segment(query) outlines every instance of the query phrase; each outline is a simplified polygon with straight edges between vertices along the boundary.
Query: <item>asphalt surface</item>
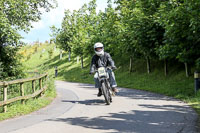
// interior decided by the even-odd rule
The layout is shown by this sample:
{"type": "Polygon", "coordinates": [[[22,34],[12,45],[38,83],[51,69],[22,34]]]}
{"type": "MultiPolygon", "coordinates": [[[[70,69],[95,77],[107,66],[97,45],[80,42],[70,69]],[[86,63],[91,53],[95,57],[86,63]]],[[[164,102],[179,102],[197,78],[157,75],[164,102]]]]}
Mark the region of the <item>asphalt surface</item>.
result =
{"type": "Polygon", "coordinates": [[[0,122],[0,133],[74,133],[123,133],[198,133],[197,128],[197,122],[198,116],[194,110],[185,103],[181,101],[165,96],[143,91],[131,89],[119,88],[120,91],[118,96],[114,97],[112,105],[106,105],[104,101],[104,97],[96,97],[97,89],[94,88],[93,85],[76,83],[72,83],[60,81],[56,81],[56,86],[58,95],[52,104],[40,110],[25,116],[20,117],[0,122]]]}

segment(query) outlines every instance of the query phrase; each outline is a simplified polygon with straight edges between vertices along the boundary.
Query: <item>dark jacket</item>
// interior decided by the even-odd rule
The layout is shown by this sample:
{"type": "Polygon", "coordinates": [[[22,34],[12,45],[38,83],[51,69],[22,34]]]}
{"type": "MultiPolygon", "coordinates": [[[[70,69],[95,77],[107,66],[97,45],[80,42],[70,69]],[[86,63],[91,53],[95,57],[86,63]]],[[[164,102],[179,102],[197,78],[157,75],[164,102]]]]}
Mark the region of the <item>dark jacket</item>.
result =
{"type": "Polygon", "coordinates": [[[90,71],[92,73],[97,69],[100,67],[104,67],[111,66],[112,68],[116,68],[114,62],[111,57],[109,53],[104,52],[104,56],[102,56],[94,55],[91,62],[90,71]]]}

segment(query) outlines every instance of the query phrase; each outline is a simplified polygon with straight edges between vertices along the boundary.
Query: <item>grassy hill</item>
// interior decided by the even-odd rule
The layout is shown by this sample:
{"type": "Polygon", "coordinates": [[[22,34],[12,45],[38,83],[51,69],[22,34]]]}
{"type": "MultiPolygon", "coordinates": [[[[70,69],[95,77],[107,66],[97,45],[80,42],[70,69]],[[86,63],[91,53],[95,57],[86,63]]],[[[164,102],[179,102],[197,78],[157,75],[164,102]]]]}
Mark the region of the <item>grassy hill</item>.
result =
{"type": "MultiPolygon", "coordinates": [[[[149,91],[174,97],[182,100],[188,103],[200,113],[200,93],[194,94],[194,80],[192,76],[186,79],[184,69],[181,69],[179,65],[176,65],[170,68],[169,76],[164,76],[164,73],[161,67],[154,69],[152,73],[148,74],[146,72],[146,65],[144,61],[136,61],[134,66],[137,71],[130,74],[127,69],[129,65],[127,61],[121,62],[119,57],[113,57],[116,63],[118,68],[115,72],[117,82],[119,87],[133,88],[142,90],[149,91]]],[[[48,71],[50,75],[54,76],[56,66],[58,69],[58,77],[55,78],[58,80],[62,80],[75,82],[90,83],[94,84],[93,76],[89,75],[89,70],[90,62],[91,58],[86,58],[84,61],[84,69],[81,69],[81,65],[80,60],[78,63],[76,56],[72,55],[71,61],[68,61],[68,53],[63,52],[63,57],[61,60],[59,55],[60,51],[57,47],[56,49],[54,44],[42,44],[44,45],[38,46],[37,51],[33,52],[31,55],[24,63],[27,69],[41,72],[44,71],[48,71]],[[54,52],[48,52],[52,50],[54,52]]],[[[33,50],[35,46],[28,46],[23,50],[29,51],[33,50]]],[[[159,65],[154,63],[153,65],[159,65]]]]}

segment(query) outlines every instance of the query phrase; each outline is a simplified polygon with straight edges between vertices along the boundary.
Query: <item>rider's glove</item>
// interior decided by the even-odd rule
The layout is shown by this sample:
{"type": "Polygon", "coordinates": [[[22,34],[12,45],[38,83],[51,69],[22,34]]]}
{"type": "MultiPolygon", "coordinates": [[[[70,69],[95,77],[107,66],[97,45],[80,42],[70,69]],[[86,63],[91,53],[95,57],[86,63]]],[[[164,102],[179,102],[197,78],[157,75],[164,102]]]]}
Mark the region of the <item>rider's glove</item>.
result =
{"type": "Polygon", "coordinates": [[[89,75],[90,74],[93,74],[94,72],[95,71],[90,71],[89,75]]]}
{"type": "Polygon", "coordinates": [[[110,67],[113,69],[111,70],[116,70],[118,68],[115,66],[110,67]]]}

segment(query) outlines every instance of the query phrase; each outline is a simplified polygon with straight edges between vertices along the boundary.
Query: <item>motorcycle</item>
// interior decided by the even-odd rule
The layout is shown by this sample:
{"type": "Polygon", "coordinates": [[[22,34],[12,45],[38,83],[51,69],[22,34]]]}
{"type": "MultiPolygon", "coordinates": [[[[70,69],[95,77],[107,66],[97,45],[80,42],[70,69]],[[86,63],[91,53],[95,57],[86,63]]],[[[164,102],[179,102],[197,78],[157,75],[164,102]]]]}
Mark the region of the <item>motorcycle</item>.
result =
{"type": "Polygon", "coordinates": [[[112,94],[114,97],[115,93],[111,90],[113,89],[111,88],[109,80],[110,80],[109,77],[108,71],[107,70],[111,68],[101,67],[96,71],[98,74],[98,79],[101,85],[101,89],[105,99],[106,104],[109,105],[110,105],[110,104],[112,101],[112,94]]]}

